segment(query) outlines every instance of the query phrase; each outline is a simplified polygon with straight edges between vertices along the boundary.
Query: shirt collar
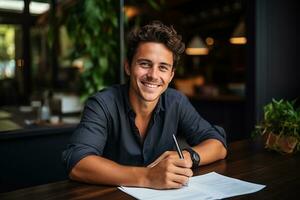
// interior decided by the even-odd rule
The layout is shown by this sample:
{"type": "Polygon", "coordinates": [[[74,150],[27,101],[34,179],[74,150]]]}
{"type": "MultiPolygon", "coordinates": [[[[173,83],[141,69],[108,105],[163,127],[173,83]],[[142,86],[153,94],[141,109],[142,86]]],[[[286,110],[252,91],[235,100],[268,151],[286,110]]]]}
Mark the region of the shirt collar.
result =
{"type": "Polygon", "coordinates": [[[158,102],[154,110],[155,114],[157,114],[161,111],[164,111],[164,108],[162,104],[162,100],[164,96],[164,92],[160,97],[158,102]]]}

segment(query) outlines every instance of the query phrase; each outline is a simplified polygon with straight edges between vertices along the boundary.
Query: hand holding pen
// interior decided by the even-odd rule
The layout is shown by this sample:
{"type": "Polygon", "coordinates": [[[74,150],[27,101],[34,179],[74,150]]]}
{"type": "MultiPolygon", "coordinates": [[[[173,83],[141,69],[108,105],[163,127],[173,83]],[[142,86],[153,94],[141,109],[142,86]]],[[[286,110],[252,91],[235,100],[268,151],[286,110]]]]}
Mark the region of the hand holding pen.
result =
{"type": "MultiPolygon", "coordinates": [[[[174,134],[171,136],[173,136],[173,140],[175,144],[176,148],[176,150],[180,159],[184,159],[184,156],[180,147],[176,138],[174,134]]],[[[184,185],[187,186],[188,186],[188,182],[184,185]]]]}
{"type": "Polygon", "coordinates": [[[192,162],[188,158],[184,159],[184,155],[181,151],[175,136],[173,136],[174,143],[178,145],[178,148],[176,145],[177,152],[173,151],[166,151],[153,162],[147,166],[148,175],[148,179],[151,183],[151,187],[160,189],[165,188],[165,189],[176,188],[180,188],[183,186],[187,185],[189,178],[193,175],[193,171],[191,170],[192,162]],[[180,159],[178,159],[178,154],[179,156],[180,159]]]}

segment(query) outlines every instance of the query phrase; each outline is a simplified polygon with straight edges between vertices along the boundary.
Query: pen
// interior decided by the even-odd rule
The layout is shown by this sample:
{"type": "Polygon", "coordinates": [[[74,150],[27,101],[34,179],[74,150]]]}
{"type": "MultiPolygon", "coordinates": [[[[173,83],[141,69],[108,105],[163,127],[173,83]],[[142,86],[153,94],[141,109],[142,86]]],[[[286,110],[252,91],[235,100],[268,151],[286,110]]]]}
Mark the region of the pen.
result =
{"type": "MultiPolygon", "coordinates": [[[[178,154],[180,159],[184,159],[184,157],[178,143],[176,138],[174,134],[173,133],[173,138],[176,148],[178,154]]],[[[185,184],[183,185],[188,186],[188,182],[185,184]]]]}
{"type": "Polygon", "coordinates": [[[184,157],[178,143],[176,138],[174,134],[173,133],[173,138],[176,148],[178,154],[180,158],[180,159],[184,159],[184,157]]]}

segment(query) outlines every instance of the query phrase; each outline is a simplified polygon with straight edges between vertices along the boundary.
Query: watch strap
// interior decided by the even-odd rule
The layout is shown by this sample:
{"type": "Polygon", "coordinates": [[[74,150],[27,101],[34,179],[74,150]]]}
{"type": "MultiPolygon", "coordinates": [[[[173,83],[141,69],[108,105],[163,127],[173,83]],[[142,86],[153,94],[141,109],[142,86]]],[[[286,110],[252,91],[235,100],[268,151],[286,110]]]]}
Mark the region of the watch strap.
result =
{"type": "Polygon", "coordinates": [[[198,167],[201,159],[199,154],[191,148],[186,148],[182,149],[185,150],[189,152],[190,154],[191,159],[193,163],[192,168],[194,168],[198,167]],[[197,159],[194,158],[196,157],[197,159]]]}

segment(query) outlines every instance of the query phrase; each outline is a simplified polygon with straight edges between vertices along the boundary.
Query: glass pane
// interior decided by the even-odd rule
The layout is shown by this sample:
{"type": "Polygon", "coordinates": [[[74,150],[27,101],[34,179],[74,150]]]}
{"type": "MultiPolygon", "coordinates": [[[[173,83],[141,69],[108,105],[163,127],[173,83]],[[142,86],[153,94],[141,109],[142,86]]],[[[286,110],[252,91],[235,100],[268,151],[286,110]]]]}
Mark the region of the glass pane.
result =
{"type": "Polygon", "coordinates": [[[10,25],[0,24],[0,84],[0,105],[11,104],[15,104],[18,100],[18,94],[22,89],[22,85],[23,75],[22,70],[23,72],[23,60],[21,59],[22,51],[22,31],[20,25],[10,25]]]}
{"type": "MultiPolygon", "coordinates": [[[[22,13],[24,9],[24,0],[0,0],[0,11],[3,10],[1,11],[9,12],[22,13]]],[[[41,14],[46,12],[50,9],[50,5],[47,0],[41,0],[39,1],[31,1],[29,5],[29,10],[31,14],[36,15],[41,14]]]]}
{"type": "Polygon", "coordinates": [[[60,26],[59,31],[59,49],[57,57],[58,57],[59,74],[57,78],[57,86],[60,88],[64,88],[64,92],[69,92],[78,93],[80,83],[79,82],[80,71],[83,70],[84,59],[82,58],[74,58],[74,43],[69,37],[65,26],[60,26]]]}
{"type": "Polygon", "coordinates": [[[0,0],[0,10],[6,11],[7,12],[11,12],[22,13],[24,9],[24,1],[22,0],[0,0]]]}
{"type": "Polygon", "coordinates": [[[31,1],[29,5],[29,9],[30,13],[34,15],[38,15],[46,12],[50,9],[50,5],[47,0],[43,0],[45,1],[31,1]]]}
{"type": "Polygon", "coordinates": [[[10,78],[14,78],[15,74],[15,27],[11,25],[0,25],[0,79],[10,78]]]}
{"type": "Polygon", "coordinates": [[[47,26],[41,27],[43,26],[35,26],[30,29],[30,36],[31,58],[31,67],[32,89],[33,93],[44,90],[45,88],[49,88],[51,85],[52,77],[52,73],[50,65],[51,61],[50,60],[50,55],[49,51],[50,51],[48,44],[48,33],[47,26]]]}

